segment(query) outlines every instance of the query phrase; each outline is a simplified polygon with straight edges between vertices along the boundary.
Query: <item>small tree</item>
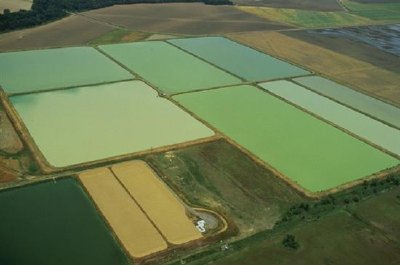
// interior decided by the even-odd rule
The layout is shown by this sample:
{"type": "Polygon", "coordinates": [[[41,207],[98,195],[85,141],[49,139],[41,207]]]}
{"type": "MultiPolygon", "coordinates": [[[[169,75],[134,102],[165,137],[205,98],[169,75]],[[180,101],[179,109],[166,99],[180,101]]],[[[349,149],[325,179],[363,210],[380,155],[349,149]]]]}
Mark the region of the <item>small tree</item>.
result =
{"type": "Polygon", "coordinates": [[[298,249],[300,245],[299,244],[296,240],[295,236],[290,234],[287,234],[283,240],[282,243],[284,247],[292,249],[298,249]]]}

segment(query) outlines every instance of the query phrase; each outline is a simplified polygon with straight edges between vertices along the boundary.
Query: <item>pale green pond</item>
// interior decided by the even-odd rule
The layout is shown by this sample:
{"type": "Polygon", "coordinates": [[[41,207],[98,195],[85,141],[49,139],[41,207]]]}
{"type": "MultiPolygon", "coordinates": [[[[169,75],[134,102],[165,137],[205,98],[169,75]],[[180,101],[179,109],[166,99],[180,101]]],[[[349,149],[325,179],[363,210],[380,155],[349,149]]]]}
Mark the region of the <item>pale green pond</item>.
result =
{"type": "Polygon", "coordinates": [[[100,46],[102,50],[157,87],[165,93],[171,94],[209,88],[242,83],[241,80],[201,60],[167,43],[159,41],[150,41],[148,42],[142,42],[123,44],[108,45],[100,46]]]}
{"type": "Polygon", "coordinates": [[[12,102],[27,127],[35,142],[50,164],[56,167],[61,167],[125,154],[189,141],[211,136],[215,133],[211,130],[169,101],[160,97],[151,87],[140,81],[124,82],[98,86],[86,87],[10,97],[12,102]]]}
{"type": "Polygon", "coordinates": [[[320,117],[337,125],[363,138],[400,156],[400,131],[358,112],[318,94],[298,85],[288,81],[275,81],[266,83],[260,84],[261,87],[315,114],[320,117]]]}
{"type": "Polygon", "coordinates": [[[133,79],[134,76],[114,62],[93,48],[87,47],[74,47],[72,48],[67,48],[27,51],[4,53],[0,53],[0,86],[9,94],[25,93],[51,89],[102,83],[133,79]]]}
{"type": "Polygon", "coordinates": [[[306,189],[313,192],[329,189],[348,182],[352,181],[398,164],[398,160],[324,122],[257,88],[250,86],[238,86],[174,96],[177,101],[242,146],[263,160],[306,189]]]}

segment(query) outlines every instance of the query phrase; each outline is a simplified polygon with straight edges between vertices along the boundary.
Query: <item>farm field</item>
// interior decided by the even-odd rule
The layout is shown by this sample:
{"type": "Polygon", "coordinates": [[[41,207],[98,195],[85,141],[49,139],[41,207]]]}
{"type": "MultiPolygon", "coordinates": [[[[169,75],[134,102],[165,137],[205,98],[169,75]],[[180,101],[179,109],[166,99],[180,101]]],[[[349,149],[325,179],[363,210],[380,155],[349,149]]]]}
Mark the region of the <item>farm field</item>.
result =
{"type": "MultiPolygon", "coordinates": [[[[373,229],[368,225],[354,218],[345,211],[337,211],[329,215],[323,217],[317,221],[304,223],[277,233],[271,237],[252,245],[248,245],[219,260],[201,263],[209,265],[238,265],[245,264],[264,265],[266,260],[272,264],[280,264],[284,265],[295,264],[303,265],[314,264],[359,264],[372,265],[381,264],[383,259],[385,264],[397,264],[400,258],[400,245],[389,241],[385,235],[373,229]],[[291,234],[296,236],[297,240],[300,244],[300,248],[296,250],[287,249],[282,246],[282,240],[286,234],[291,234]]],[[[371,214],[375,212],[370,210],[371,214]]]]}
{"type": "Polygon", "coordinates": [[[272,172],[255,162],[236,147],[223,140],[212,142],[163,153],[147,155],[145,159],[172,188],[176,193],[181,194],[180,198],[185,198],[190,205],[212,209],[222,214],[239,229],[238,237],[242,238],[266,229],[272,229],[275,223],[286,209],[294,203],[305,199],[272,172]]]}
{"type": "Polygon", "coordinates": [[[272,30],[288,28],[288,26],[255,16],[241,11],[232,6],[216,5],[206,5],[202,3],[165,3],[161,4],[152,4],[116,5],[111,7],[93,10],[81,14],[84,16],[102,22],[113,24],[134,31],[141,31],[153,33],[188,35],[220,34],[230,32],[236,32],[260,30],[272,30]]]}
{"type": "Polygon", "coordinates": [[[368,24],[372,22],[367,18],[359,16],[345,12],[326,12],[305,10],[295,9],[286,9],[263,7],[243,6],[239,6],[238,9],[245,12],[280,23],[293,26],[300,27],[308,28],[333,27],[368,24]]]}
{"type": "Polygon", "coordinates": [[[169,243],[177,245],[189,242],[190,241],[202,238],[201,234],[195,227],[191,220],[187,217],[185,208],[177,198],[165,185],[158,177],[152,169],[144,161],[133,161],[115,165],[111,167],[112,172],[149,217],[160,230],[169,243]]]}
{"type": "Polygon", "coordinates": [[[4,9],[8,9],[12,12],[19,11],[20,9],[27,10],[31,10],[32,0],[0,0],[0,14],[3,14],[4,9]]]}
{"type": "Polygon", "coordinates": [[[324,78],[316,76],[310,77],[303,77],[292,79],[296,82],[310,89],[327,97],[351,107],[378,119],[394,126],[400,129],[400,109],[388,104],[346,87],[324,78]]]}
{"type": "Polygon", "coordinates": [[[95,208],[76,180],[70,178],[66,179],[59,179],[55,182],[51,181],[15,189],[0,192],[0,232],[2,240],[8,243],[0,245],[0,263],[5,264],[26,265],[24,264],[62,265],[79,264],[83,265],[92,264],[104,265],[113,264],[129,264],[127,258],[108,230],[105,223],[96,212],[95,208]]]}
{"type": "Polygon", "coordinates": [[[90,170],[79,174],[79,177],[84,186],[125,248],[132,257],[138,258],[167,249],[167,245],[163,238],[140,208],[132,199],[108,168],[97,168],[99,169],[90,170]]]}
{"type": "Polygon", "coordinates": [[[0,70],[3,74],[0,80],[0,84],[7,94],[13,94],[35,92],[52,89],[69,87],[132,79],[133,77],[130,73],[94,49],[87,47],[68,48],[5,53],[0,53],[0,70]]]}
{"type": "Polygon", "coordinates": [[[297,76],[302,75],[309,74],[309,72],[285,62],[242,45],[222,37],[204,37],[202,38],[195,38],[177,39],[169,40],[169,42],[199,57],[248,81],[259,81],[297,76]]]}
{"type": "Polygon", "coordinates": [[[274,97],[254,87],[243,85],[239,86],[179,95],[172,97],[186,108],[206,121],[256,156],[276,169],[286,176],[292,181],[308,191],[315,192],[327,190],[397,165],[399,161],[329,125],[274,97]]]}
{"type": "Polygon", "coordinates": [[[252,33],[230,34],[229,37],[237,41],[278,57],[309,68],[314,71],[350,87],[361,91],[395,105],[400,107],[400,91],[397,86],[400,82],[400,75],[373,65],[330,50],[307,42],[286,36],[284,34],[273,32],[254,32],[252,33]]]}
{"type": "Polygon", "coordinates": [[[165,99],[157,96],[156,92],[144,83],[140,81],[123,82],[89,87],[83,87],[43,93],[32,94],[10,97],[11,101],[35,142],[51,166],[63,167],[154,148],[186,142],[208,137],[214,135],[213,131],[209,129],[173,104],[165,99]]]}
{"type": "Polygon", "coordinates": [[[37,27],[14,31],[0,34],[0,52],[8,51],[23,50],[58,47],[83,45],[98,37],[114,30],[114,28],[108,25],[92,21],[78,15],[71,15],[65,18],[43,25],[37,27]]]}
{"type": "Polygon", "coordinates": [[[152,41],[150,42],[144,42],[98,46],[102,50],[154,85],[164,93],[171,94],[190,91],[207,88],[236,84],[241,83],[241,80],[179,49],[167,43],[159,41],[152,41]]]}
{"type": "Polygon", "coordinates": [[[261,87],[274,94],[330,122],[374,144],[383,148],[400,157],[400,131],[358,112],[300,86],[288,81],[283,80],[279,81],[269,82],[260,84],[261,87]]]}
{"type": "Polygon", "coordinates": [[[343,11],[343,9],[336,0],[322,0],[318,1],[308,0],[263,0],[259,1],[255,0],[233,0],[234,4],[238,5],[247,6],[262,6],[276,8],[300,9],[306,10],[325,11],[343,11]]]}
{"type": "Polygon", "coordinates": [[[364,4],[366,3],[359,3],[353,0],[342,0],[343,5],[352,13],[369,19],[380,21],[398,21],[400,18],[400,2],[373,3],[364,4]]]}

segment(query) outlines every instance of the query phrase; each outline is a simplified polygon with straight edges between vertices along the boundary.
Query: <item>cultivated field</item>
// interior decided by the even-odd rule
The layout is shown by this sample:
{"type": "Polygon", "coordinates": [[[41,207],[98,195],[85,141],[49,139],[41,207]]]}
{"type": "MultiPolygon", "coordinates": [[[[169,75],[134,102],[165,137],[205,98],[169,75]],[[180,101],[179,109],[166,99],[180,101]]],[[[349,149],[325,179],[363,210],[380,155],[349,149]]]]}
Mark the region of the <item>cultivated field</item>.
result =
{"type": "Polygon", "coordinates": [[[229,37],[267,53],[280,57],[304,66],[329,77],[341,83],[365,92],[371,95],[400,106],[400,91],[397,86],[400,82],[400,75],[374,66],[370,64],[324,48],[274,32],[255,32],[251,33],[246,33],[229,35],[229,37]]]}
{"type": "Polygon", "coordinates": [[[238,76],[248,81],[260,81],[273,79],[290,77],[308,74],[308,72],[302,69],[279,60],[270,56],[234,42],[225,38],[217,37],[205,37],[201,38],[191,38],[170,40],[169,42],[191,53],[204,59],[209,62],[238,76]]]}
{"type": "Polygon", "coordinates": [[[400,128],[400,109],[376,99],[356,91],[350,88],[346,87],[324,78],[316,76],[309,77],[303,77],[292,79],[296,82],[316,92],[341,103],[378,119],[384,122],[400,128]]]}
{"type": "Polygon", "coordinates": [[[170,94],[214,87],[223,86],[241,83],[241,80],[169,44],[161,41],[154,41],[150,42],[143,42],[100,46],[99,48],[151,83],[164,93],[170,94]]]}
{"type": "Polygon", "coordinates": [[[0,136],[1,134],[0,141],[0,152],[4,152],[10,154],[14,154],[22,150],[23,146],[21,141],[18,136],[14,128],[3,109],[2,109],[0,105],[0,136]]]}
{"type": "Polygon", "coordinates": [[[266,229],[271,229],[286,209],[295,202],[305,199],[273,173],[258,164],[237,148],[223,140],[218,141],[158,154],[153,154],[146,157],[146,161],[152,165],[172,188],[192,205],[212,209],[222,214],[239,229],[238,237],[242,238],[266,229]]]}
{"type": "Polygon", "coordinates": [[[208,137],[215,133],[172,103],[161,97],[150,87],[140,81],[130,81],[90,87],[84,87],[10,97],[11,101],[40,150],[51,165],[57,167],[63,167],[77,164],[151,149],[163,146],[172,145],[208,137]]]}
{"type": "Polygon", "coordinates": [[[237,8],[245,12],[256,15],[262,18],[268,19],[274,21],[278,23],[300,27],[308,28],[348,26],[351,25],[360,25],[372,23],[369,19],[345,12],[324,12],[304,10],[294,9],[280,9],[265,7],[255,7],[241,6],[237,8]]]}
{"type": "Polygon", "coordinates": [[[275,30],[289,27],[279,23],[273,22],[241,11],[232,6],[207,5],[200,3],[167,3],[163,4],[146,4],[118,5],[106,8],[89,11],[82,14],[95,20],[120,26],[133,31],[143,31],[152,33],[179,34],[198,35],[261,30],[275,30]]]}
{"type": "Polygon", "coordinates": [[[31,10],[32,0],[0,0],[0,14],[2,14],[4,10],[4,9],[8,9],[12,12],[18,11],[22,9],[25,10],[31,10]]]}
{"type": "Polygon", "coordinates": [[[0,34],[0,51],[26,50],[55,47],[70,46],[83,45],[98,37],[114,30],[114,28],[108,25],[89,20],[80,16],[74,15],[70,15],[70,16],[57,21],[46,24],[41,26],[0,34]]]}
{"type": "Polygon", "coordinates": [[[311,0],[233,0],[234,3],[238,5],[249,6],[263,6],[275,8],[279,8],[302,9],[307,10],[324,11],[343,11],[343,9],[336,0],[321,0],[317,1],[311,0]]]}
{"type": "Polygon", "coordinates": [[[327,98],[298,85],[285,80],[270,82],[260,84],[260,86],[272,93],[314,114],[319,117],[336,125],[366,140],[371,143],[381,147],[386,150],[400,157],[400,131],[358,112],[351,109],[327,98]]]}
{"type": "Polygon", "coordinates": [[[105,168],[97,168],[99,169],[90,170],[79,174],[79,177],[84,186],[114,231],[121,242],[131,256],[137,258],[143,257],[147,255],[167,249],[167,245],[163,238],[137,204],[133,201],[131,197],[121,185],[109,169],[105,168]]]}
{"type": "Polygon", "coordinates": [[[0,193],[0,230],[1,238],[8,243],[0,246],[0,263],[20,265],[31,264],[54,265],[54,264],[65,265],[75,264],[79,265],[96,264],[101,265],[118,264],[129,265],[127,258],[121,250],[119,245],[112,236],[101,217],[97,213],[93,205],[77,182],[73,179],[61,179],[9,190],[0,193]]]}
{"type": "Polygon", "coordinates": [[[3,74],[0,83],[5,92],[9,94],[15,94],[42,91],[52,89],[69,87],[132,79],[133,77],[130,73],[125,70],[94,49],[87,47],[68,48],[5,53],[0,53],[0,70],[3,74]]]}
{"type": "Polygon", "coordinates": [[[276,169],[306,190],[316,192],[327,190],[397,165],[399,161],[335,128],[272,96],[252,86],[238,86],[174,96],[173,98],[186,108],[203,119],[262,160],[276,169]]]}
{"type": "Polygon", "coordinates": [[[187,217],[185,208],[177,198],[165,185],[145,162],[141,161],[134,161],[115,165],[111,167],[112,171],[126,189],[153,222],[157,226],[168,242],[177,245],[201,238],[201,233],[195,227],[192,221],[187,217]]]}
{"type": "Polygon", "coordinates": [[[399,21],[400,17],[400,4],[398,1],[389,3],[375,3],[377,4],[369,3],[368,4],[362,3],[358,3],[357,1],[347,0],[343,0],[341,1],[344,5],[351,13],[370,19],[380,21],[399,21]]]}

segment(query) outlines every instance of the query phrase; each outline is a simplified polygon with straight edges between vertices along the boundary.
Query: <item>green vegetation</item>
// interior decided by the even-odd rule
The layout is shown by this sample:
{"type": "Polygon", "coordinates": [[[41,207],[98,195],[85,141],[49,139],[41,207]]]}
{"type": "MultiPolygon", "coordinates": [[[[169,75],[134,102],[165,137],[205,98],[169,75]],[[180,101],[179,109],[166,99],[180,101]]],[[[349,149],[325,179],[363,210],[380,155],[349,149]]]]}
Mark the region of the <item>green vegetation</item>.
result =
{"type": "Polygon", "coordinates": [[[291,234],[287,234],[283,240],[282,243],[284,247],[292,249],[298,249],[300,246],[298,242],[296,240],[295,236],[291,234]]]}
{"type": "Polygon", "coordinates": [[[335,128],[265,92],[251,86],[237,86],[173,96],[175,100],[258,157],[278,170],[290,179],[309,191],[314,192],[330,189],[342,184],[347,183],[397,165],[399,161],[335,128]]]}
{"type": "Polygon", "coordinates": [[[1,239],[7,244],[2,244],[0,248],[0,264],[26,265],[24,264],[59,265],[82,265],[95,264],[100,265],[119,264],[123,265],[129,263],[121,248],[108,230],[105,223],[97,213],[94,206],[75,179],[69,178],[55,181],[51,181],[15,189],[0,192],[0,229],[1,239]]]}
{"type": "Polygon", "coordinates": [[[52,89],[85,85],[133,79],[133,76],[127,71],[94,49],[87,47],[74,47],[72,48],[66,48],[30,51],[3,53],[0,54],[0,71],[2,74],[0,77],[0,84],[7,94],[13,94],[33,92],[52,89]]]}
{"type": "Polygon", "coordinates": [[[152,41],[150,42],[142,42],[126,44],[120,44],[100,46],[102,50],[154,85],[163,92],[169,94],[207,88],[241,83],[241,80],[177,48],[167,43],[159,41],[152,41]]]}
{"type": "Polygon", "coordinates": [[[349,11],[353,14],[373,20],[384,21],[400,21],[400,3],[382,3],[378,4],[370,3],[366,4],[348,0],[342,0],[343,3],[349,11]]]}
{"type": "Polygon", "coordinates": [[[228,71],[249,81],[260,81],[279,78],[283,78],[301,75],[309,74],[309,72],[288,63],[282,61],[275,58],[222,37],[204,37],[202,38],[192,38],[169,40],[169,42],[206,60],[228,71]]]}
{"type": "Polygon", "coordinates": [[[38,93],[11,97],[11,101],[15,107],[28,129],[35,142],[50,164],[57,167],[67,166],[159,147],[161,146],[170,145],[212,136],[214,132],[167,100],[158,96],[154,90],[142,82],[138,81],[130,81],[90,87],[83,87],[43,93],[38,93]]]}

